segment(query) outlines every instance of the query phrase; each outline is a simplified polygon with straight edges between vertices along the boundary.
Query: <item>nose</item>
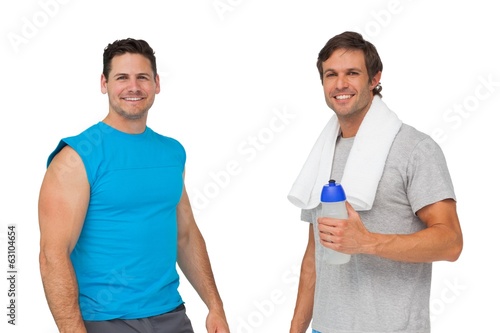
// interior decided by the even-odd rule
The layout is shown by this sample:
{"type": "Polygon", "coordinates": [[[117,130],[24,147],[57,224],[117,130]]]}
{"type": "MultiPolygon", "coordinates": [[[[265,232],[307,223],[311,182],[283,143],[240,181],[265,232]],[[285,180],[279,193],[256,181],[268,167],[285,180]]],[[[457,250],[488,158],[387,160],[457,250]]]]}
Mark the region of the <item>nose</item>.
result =
{"type": "Polygon", "coordinates": [[[348,87],[348,80],[346,76],[342,74],[337,76],[336,84],[336,88],[339,90],[341,90],[348,87]]]}
{"type": "Polygon", "coordinates": [[[131,78],[129,81],[128,90],[131,92],[136,92],[140,90],[140,86],[137,79],[135,78],[131,78]]]}

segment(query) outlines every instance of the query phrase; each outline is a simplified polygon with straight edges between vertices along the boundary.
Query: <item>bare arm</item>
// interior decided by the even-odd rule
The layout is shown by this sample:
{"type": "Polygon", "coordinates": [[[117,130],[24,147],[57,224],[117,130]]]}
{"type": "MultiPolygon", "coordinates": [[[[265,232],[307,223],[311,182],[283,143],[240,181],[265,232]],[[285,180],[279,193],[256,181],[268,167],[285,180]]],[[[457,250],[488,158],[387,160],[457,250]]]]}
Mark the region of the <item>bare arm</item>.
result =
{"type": "Polygon", "coordinates": [[[78,303],[78,287],[70,255],[78,239],[83,224],[89,201],[89,187],[83,163],[77,153],[67,145],[57,154],[48,168],[41,187],[39,201],[40,251],[39,255],[41,276],[48,304],[60,333],[82,333],[86,332],[78,303]]]}
{"type": "Polygon", "coordinates": [[[316,276],[315,263],[315,246],[313,224],[311,223],[309,227],[309,238],[305,253],[302,261],[300,277],[297,298],[293,318],[291,324],[290,333],[305,333],[309,326],[311,320],[314,300],[314,293],[316,276]]]}
{"type": "Polygon", "coordinates": [[[184,274],[208,308],[209,312],[206,323],[208,333],[229,333],[229,330],[223,307],[223,304],[217,289],[205,243],[202,235],[196,224],[186,190],[184,188],[180,202],[177,207],[178,231],[178,264],[184,274]]]}
{"type": "Polygon", "coordinates": [[[352,254],[361,253],[374,255],[398,261],[411,262],[430,262],[443,260],[450,261],[456,261],[460,255],[463,245],[463,239],[456,208],[456,201],[448,199],[425,206],[417,212],[417,216],[425,223],[426,228],[413,234],[384,234],[370,233],[364,226],[357,212],[348,204],[349,217],[346,221],[326,218],[318,218],[322,244],[337,251],[352,254]]]}

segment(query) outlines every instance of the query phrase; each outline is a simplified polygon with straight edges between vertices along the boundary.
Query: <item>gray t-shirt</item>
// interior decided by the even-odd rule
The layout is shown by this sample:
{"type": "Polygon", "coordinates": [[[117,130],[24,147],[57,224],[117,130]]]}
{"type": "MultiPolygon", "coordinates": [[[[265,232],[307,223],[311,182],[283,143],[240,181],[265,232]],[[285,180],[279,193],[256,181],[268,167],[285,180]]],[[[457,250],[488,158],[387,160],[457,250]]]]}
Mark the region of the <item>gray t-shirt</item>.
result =
{"type": "MultiPolygon", "coordinates": [[[[321,203],[316,209],[302,210],[302,220],[313,223],[315,232],[316,258],[316,285],[312,327],[322,333],[374,333],[385,332],[426,333],[430,332],[429,304],[432,268],[432,263],[408,263],[395,261],[371,255],[353,255],[349,263],[341,265],[329,265],[322,263],[323,248],[318,239],[317,222],[321,209],[321,203]]],[[[410,126],[403,124],[391,147],[377,191],[373,207],[370,211],[359,212],[362,220],[368,230],[372,232],[391,234],[410,234],[426,228],[424,224],[415,214],[419,209],[430,204],[449,198],[455,199],[454,190],[445,159],[441,149],[429,136],[418,131],[410,126]]],[[[353,140],[341,140],[337,142],[332,174],[332,178],[341,182],[344,167],[353,140]]],[[[366,161],[366,168],[370,167],[370,161],[366,161]]]]}

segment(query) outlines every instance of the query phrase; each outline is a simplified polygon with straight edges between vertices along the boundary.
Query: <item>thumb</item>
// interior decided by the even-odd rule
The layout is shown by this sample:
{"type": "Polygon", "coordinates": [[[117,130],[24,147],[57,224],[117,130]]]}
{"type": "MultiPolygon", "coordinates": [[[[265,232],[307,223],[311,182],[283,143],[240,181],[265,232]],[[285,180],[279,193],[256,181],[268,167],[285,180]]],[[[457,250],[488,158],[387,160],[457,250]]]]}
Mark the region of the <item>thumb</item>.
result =
{"type": "Polygon", "coordinates": [[[346,206],[348,214],[348,216],[352,216],[353,215],[358,213],[356,211],[348,201],[346,201],[346,206]]]}

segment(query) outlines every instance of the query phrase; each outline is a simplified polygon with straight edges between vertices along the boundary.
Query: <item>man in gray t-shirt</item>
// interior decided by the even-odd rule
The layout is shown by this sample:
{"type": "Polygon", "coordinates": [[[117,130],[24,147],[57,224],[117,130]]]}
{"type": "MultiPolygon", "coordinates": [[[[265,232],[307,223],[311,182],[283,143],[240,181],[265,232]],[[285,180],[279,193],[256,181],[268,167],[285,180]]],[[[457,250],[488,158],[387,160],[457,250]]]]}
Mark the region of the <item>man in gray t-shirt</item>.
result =
{"type": "MultiPolygon", "coordinates": [[[[348,221],[320,217],[321,205],[315,208],[302,210],[302,220],[310,222],[309,240],[303,260],[297,300],[290,333],[305,332],[311,321],[314,331],[322,333],[400,332],[415,333],[430,333],[429,304],[432,262],[441,260],[456,261],[462,251],[462,234],[456,210],[455,194],[444,156],[438,145],[428,136],[403,123],[390,147],[371,210],[357,212],[348,204],[348,221]],[[348,264],[328,265],[321,262],[324,246],[352,255],[348,264]]],[[[342,180],[347,159],[359,128],[370,108],[375,95],[380,95],[382,63],[374,46],[355,33],[346,32],[331,39],[319,54],[318,65],[327,104],[337,115],[341,131],[336,143],[331,178],[342,180]]]]}

